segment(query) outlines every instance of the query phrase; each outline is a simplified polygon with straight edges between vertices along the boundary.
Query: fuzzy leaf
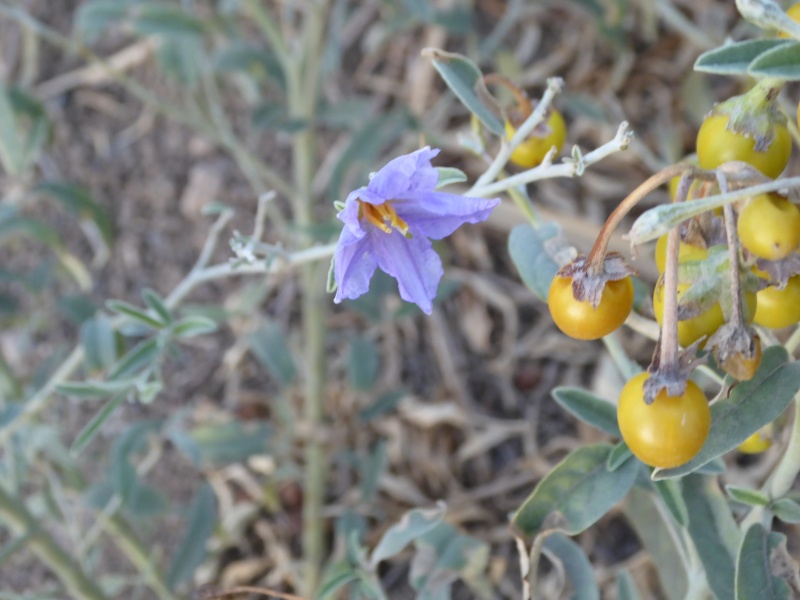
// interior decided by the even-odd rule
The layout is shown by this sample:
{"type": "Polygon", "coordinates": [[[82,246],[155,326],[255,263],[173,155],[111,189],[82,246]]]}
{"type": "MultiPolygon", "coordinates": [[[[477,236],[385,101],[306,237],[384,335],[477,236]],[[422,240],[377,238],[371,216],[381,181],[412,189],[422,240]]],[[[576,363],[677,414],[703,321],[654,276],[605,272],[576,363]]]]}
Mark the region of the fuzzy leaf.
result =
{"type": "Polygon", "coordinates": [[[436,49],[425,49],[422,55],[431,59],[434,67],[439,73],[448,86],[468,109],[490,130],[497,135],[501,136],[505,135],[503,121],[497,116],[496,107],[490,105],[490,96],[484,85],[481,71],[474,63],[463,56],[436,49]]]}
{"type": "Polygon", "coordinates": [[[120,394],[106,403],[83,428],[71,446],[70,450],[71,456],[77,456],[95,437],[105,423],[123,403],[125,399],[125,394],[120,394]]]}
{"type": "Polygon", "coordinates": [[[109,367],[116,359],[116,346],[115,333],[111,325],[111,321],[106,316],[100,314],[85,321],[80,327],[80,340],[85,352],[87,366],[92,369],[103,369],[109,367]]]}
{"type": "Polygon", "coordinates": [[[800,80],[800,43],[795,41],[787,44],[782,44],[775,47],[762,53],[750,63],[748,71],[752,74],[762,76],[779,78],[788,81],[795,81],[800,80]]]}
{"type": "Polygon", "coordinates": [[[790,570],[797,570],[791,568],[791,559],[786,552],[786,537],[781,534],[769,532],[760,524],[756,523],[749,528],[745,536],[738,554],[736,566],[736,581],[735,596],[736,600],[789,600],[792,596],[791,590],[785,579],[789,575],[784,567],[789,562],[790,570]]]}
{"type": "Polygon", "coordinates": [[[113,225],[106,209],[84,188],[73,183],[58,181],[43,181],[34,190],[55,200],[80,219],[88,219],[95,223],[106,244],[111,244],[113,237],[113,225]]]}
{"type": "Polygon", "coordinates": [[[533,537],[542,531],[555,529],[570,535],[578,534],[593,524],[627,494],[634,482],[640,464],[636,461],[627,461],[614,471],[609,471],[605,465],[613,447],[608,444],[596,444],[582,447],[571,454],[555,467],[536,487],[532,493],[513,516],[512,525],[522,536],[533,537]]]}
{"type": "Polygon", "coordinates": [[[368,391],[373,387],[380,368],[380,353],[378,348],[372,340],[362,336],[353,339],[349,346],[348,353],[348,377],[350,384],[355,391],[368,391]]]}
{"type": "Polygon", "coordinates": [[[168,585],[173,589],[179,585],[190,580],[198,566],[206,559],[206,544],[212,534],[216,521],[216,498],[210,486],[205,483],[198,491],[192,500],[186,512],[186,525],[183,536],[174,554],[166,577],[168,585]]]}
{"type": "Polygon", "coordinates": [[[436,187],[437,191],[438,190],[448,185],[467,181],[467,175],[459,169],[451,167],[435,167],[439,174],[439,178],[436,187]]]}
{"type": "Polygon", "coordinates": [[[558,560],[562,565],[572,585],[572,599],[589,600],[600,600],[600,594],[591,563],[579,545],[560,533],[555,533],[547,537],[543,545],[543,550],[550,560],[558,560]]]}
{"type": "Polygon", "coordinates": [[[629,573],[626,569],[622,569],[617,572],[616,581],[617,600],[641,600],[633,580],[629,573]]]}
{"type": "Polygon", "coordinates": [[[777,48],[791,44],[791,40],[767,39],[757,39],[731,44],[708,51],[700,55],[694,64],[694,69],[701,72],[730,75],[747,73],[752,62],[761,55],[777,48]]]}
{"type": "Polygon", "coordinates": [[[689,521],[688,509],[682,497],[680,488],[677,482],[673,480],[664,480],[655,482],[656,490],[661,497],[674,519],[681,526],[685,528],[689,521]]]}
{"type": "Polygon", "coordinates": [[[259,329],[247,336],[247,340],[255,357],[281,385],[286,386],[292,383],[295,377],[296,371],[293,359],[282,329],[277,323],[268,320],[259,329]]]}
{"type": "Polygon", "coordinates": [[[528,224],[521,224],[514,227],[511,232],[508,239],[508,248],[512,259],[519,272],[523,283],[541,300],[546,301],[551,283],[559,269],[558,265],[548,252],[547,244],[551,240],[555,240],[561,236],[561,228],[556,222],[548,222],[536,228],[528,224]]]}
{"type": "Polygon", "coordinates": [[[725,499],[711,479],[692,474],[681,481],[683,498],[689,515],[688,531],[704,567],[709,585],[719,600],[733,597],[735,555],[741,536],[725,499]]]}
{"type": "Polygon", "coordinates": [[[416,509],[406,512],[400,521],[385,532],[370,556],[369,562],[374,568],[383,560],[392,556],[403,550],[409,543],[430,531],[443,519],[445,512],[445,503],[440,503],[436,508],[424,509],[416,509]]]}
{"type": "Polygon", "coordinates": [[[711,429],[705,444],[694,458],[685,464],[671,469],[657,469],[653,474],[653,480],[677,477],[693,472],[706,463],[734,449],[751,435],[778,417],[785,410],[800,387],[800,362],[787,363],[787,353],[782,347],[774,346],[764,352],[761,364],[753,379],[740,383],[732,389],[729,397],[718,401],[711,406],[711,429]]]}
{"type": "Polygon", "coordinates": [[[777,500],[772,504],[771,509],[774,512],[775,516],[784,522],[793,524],[800,523],[800,504],[797,502],[789,498],[782,498],[777,500]]]}
{"type": "Polygon", "coordinates": [[[551,393],[553,399],[563,408],[585,423],[589,424],[614,437],[621,437],[621,435],[617,421],[616,407],[609,402],[581,388],[563,387],[557,387],[551,393]]]}
{"type": "Polygon", "coordinates": [[[676,548],[675,540],[670,531],[673,525],[665,523],[670,516],[658,507],[659,501],[655,493],[635,485],[631,490],[623,506],[626,518],[631,524],[645,549],[652,558],[653,564],[658,565],[657,573],[664,597],[670,600],[685,600],[688,587],[688,578],[681,555],[681,551],[676,548]]]}
{"type": "Polygon", "coordinates": [[[751,506],[767,506],[770,502],[769,497],[758,491],[733,485],[726,485],[725,490],[730,498],[738,502],[751,506]]]}

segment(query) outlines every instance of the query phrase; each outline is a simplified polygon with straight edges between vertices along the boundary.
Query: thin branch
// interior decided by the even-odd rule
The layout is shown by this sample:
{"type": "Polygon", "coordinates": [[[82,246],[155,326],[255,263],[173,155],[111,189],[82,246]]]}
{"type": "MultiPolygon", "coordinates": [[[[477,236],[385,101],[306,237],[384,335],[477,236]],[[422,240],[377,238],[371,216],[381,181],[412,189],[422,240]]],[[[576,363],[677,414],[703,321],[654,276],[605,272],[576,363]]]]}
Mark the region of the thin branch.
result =
{"type": "Polygon", "coordinates": [[[4,487],[0,485],[0,521],[6,524],[19,535],[26,536],[26,543],[33,553],[54,572],[69,593],[70,597],[82,600],[110,600],[91,576],[84,572],[81,566],[58,544],[54,538],[39,525],[39,520],[31,513],[23,502],[9,493],[4,487]]]}
{"type": "Polygon", "coordinates": [[[559,177],[572,177],[582,175],[585,168],[615,153],[627,148],[633,138],[633,133],[628,131],[628,122],[622,122],[614,138],[600,147],[576,160],[566,158],[561,164],[542,165],[496,182],[483,185],[476,184],[464,195],[476,197],[489,197],[517,186],[524,185],[538,180],[559,177]]]}

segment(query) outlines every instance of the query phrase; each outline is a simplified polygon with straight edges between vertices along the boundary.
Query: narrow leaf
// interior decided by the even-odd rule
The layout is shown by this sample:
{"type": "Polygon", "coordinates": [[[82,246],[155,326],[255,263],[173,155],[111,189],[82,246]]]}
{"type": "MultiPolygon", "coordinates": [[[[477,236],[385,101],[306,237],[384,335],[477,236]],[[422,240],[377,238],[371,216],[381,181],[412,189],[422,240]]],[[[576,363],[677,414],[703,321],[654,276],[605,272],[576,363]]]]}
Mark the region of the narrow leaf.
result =
{"type": "Polygon", "coordinates": [[[354,569],[345,561],[341,561],[328,568],[323,577],[322,582],[315,594],[316,600],[330,600],[340,597],[338,593],[344,586],[358,579],[358,575],[354,569]]]}
{"type": "Polygon", "coordinates": [[[718,599],[733,598],[734,590],[735,554],[741,538],[741,534],[734,520],[727,502],[712,479],[697,475],[691,475],[681,480],[682,494],[689,516],[688,532],[703,565],[709,585],[718,599]]]}
{"type": "Polygon", "coordinates": [[[192,36],[203,35],[205,28],[203,22],[186,13],[178,7],[164,5],[160,6],[151,5],[140,8],[137,12],[133,25],[134,30],[143,35],[152,35],[157,34],[167,37],[187,35],[192,36]]]}
{"type": "Polygon", "coordinates": [[[772,504],[771,509],[774,513],[776,517],[785,522],[793,524],[800,523],[800,504],[789,498],[782,498],[777,500],[772,504]]]}
{"type": "Polygon", "coordinates": [[[489,548],[487,544],[467,535],[459,533],[457,529],[445,522],[440,522],[436,527],[414,541],[416,550],[412,559],[409,575],[409,583],[417,592],[417,598],[437,598],[441,596],[447,600],[453,596],[449,594],[443,596],[453,583],[460,578],[471,587],[477,597],[486,598],[491,596],[490,585],[484,574],[489,560],[489,548]]]}
{"type": "Polygon", "coordinates": [[[92,369],[106,369],[116,360],[116,345],[115,334],[110,321],[106,316],[99,314],[94,317],[86,320],[81,326],[80,333],[80,340],[85,352],[87,365],[92,369]]]}
{"type": "Polygon", "coordinates": [[[436,508],[424,509],[416,509],[406,512],[399,523],[392,526],[384,533],[371,555],[369,562],[371,566],[376,567],[382,561],[402,551],[410,542],[431,530],[443,519],[446,509],[444,503],[440,503],[436,508]]]}
{"type": "Polygon", "coordinates": [[[748,69],[751,74],[779,78],[788,81],[795,81],[800,80],[800,43],[795,41],[788,44],[778,45],[770,50],[763,52],[751,62],[748,69]]]}
{"type": "Polygon", "coordinates": [[[150,328],[157,329],[161,329],[167,325],[159,319],[152,316],[143,310],[126,302],[115,300],[109,300],[106,304],[109,309],[118,314],[126,316],[139,323],[150,328]]]}
{"type": "Polygon", "coordinates": [[[634,482],[639,468],[637,461],[627,461],[614,472],[607,471],[606,463],[612,448],[609,444],[596,444],[582,447],[571,454],[552,470],[537,486],[513,517],[512,526],[525,537],[532,537],[545,530],[556,529],[571,535],[579,533],[593,524],[627,494],[634,482]]]}
{"type": "Polygon", "coordinates": [[[122,357],[114,366],[108,374],[108,380],[118,380],[135,373],[141,370],[158,356],[160,349],[156,339],[142,341],[122,357]]]}
{"type": "Polygon", "coordinates": [[[104,29],[110,26],[118,24],[123,21],[130,6],[129,2],[118,0],[95,0],[82,3],[78,8],[75,14],[74,25],[76,32],[86,37],[90,42],[95,40],[104,29]]]}
{"type": "Polygon", "coordinates": [[[213,320],[207,317],[199,315],[191,315],[181,319],[174,325],[172,330],[174,335],[180,339],[186,339],[215,332],[218,328],[217,323],[213,320]]]}
{"type": "Polygon", "coordinates": [[[767,506],[770,502],[769,497],[758,491],[733,485],[726,485],[725,488],[726,492],[730,498],[738,502],[752,506],[767,506]]]}
{"type": "Polygon", "coordinates": [[[656,490],[667,507],[670,513],[677,523],[682,527],[686,527],[689,521],[688,510],[681,494],[680,487],[676,481],[672,480],[663,480],[655,483],[656,490]]]}
{"type": "Polygon", "coordinates": [[[713,459],[734,449],[751,435],[778,417],[785,410],[800,387],[800,362],[787,363],[787,353],[783,347],[773,346],[764,352],[761,364],[753,379],[740,383],[732,389],[729,397],[718,401],[711,406],[711,428],[708,438],[698,454],[688,463],[672,469],[658,469],[653,474],[653,479],[662,479],[681,476],[692,472],[713,459]]]}
{"type": "Polygon", "coordinates": [[[204,484],[197,492],[188,508],[184,534],[172,559],[166,578],[171,589],[175,589],[179,585],[190,580],[198,566],[205,560],[207,554],[206,545],[213,532],[216,521],[216,499],[214,493],[208,484],[204,484]]]}
{"type": "Polygon", "coordinates": [[[363,336],[360,336],[353,339],[349,346],[348,355],[348,377],[351,387],[357,391],[369,391],[373,386],[380,367],[380,355],[379,350],[373,341],[363,336]]]}
{"type": "Polygon", "coordinates": [[[790,575],[785,571],[796,571],[796,564],[792,570],[790,561],[789,570],[785,568],[791,559],[786,552],[786,537],[781,534],[769,532],[760,524],[756,523],[750,527],[746,533],[737,557],[735,600],[789,600],[792,596],[791,590],[785,579],[790,575]]]}
{"type": "Polygon", "coordinates": [[[291,353],[282,330],[279,325],[271,321],[267,321],[257,330],[246,337],[253,355],[282,386],[290,385],[295,377],[295,367],[291,353]]]}
{"type": "Polygon", "coordinates": [[[134,380],[118,380],[116,381],[96,381],[74,382],[64,382],[57,385],[57,390],[64,395],[87,398],[108,397],[123,393],[130,389],[134,384],[134,380]]]}
{"type": "Polygon", "coordinates": [[[146,288],[141,291],[142,298],[148,308],[158,315],[163,322],[169,324],[174,320],[171,312],[158,293],[151,289],[146,288]]]}
{"type": "Polygon", "coordinates": [[[555,533],[547,537],[543,546],[543,550],[548,557],[559,561],[562,565],[572,585],[571,600],[600,600],[600,594],[591,563],[579,545],[560,533],[555,533]]]}
{"type": "Polygon", "coordinates": [[[609,454],[606,466],[609,471],[614,471],[634,456],[627,445],[624,441],[619,441],[613,448],[609,454]]]}
{"type": "Polygon", "coordinates": [[[13,175],[18,173],[24,168],[22,144],[20,140],[16,114],[13,108],[8,88],[0,81],[0,161],[7,172],[13,175]]]}
{"type": "Polygon", "coordinates": [[[791,40],[765,39],[757,39],[731,44],[705,52],[699,56],[693,68],[697,71],[710,73],[731,75],[736,74],[745,74],[753,61],[762,54],[779,47],[791,44],[791,40]]]}
{"type": "Polygon", "coordinates": [[[472,62],[459,54],[449,53],[441,50],[429,48],[423,51],[423,56],[431,59],[435,68],[448,86],[468,109],[490,130],[497,135],[501,136],[505,135],[503,122],[498,115],[498,110],[483,82],[483,76],[479,68],[472,62]]]}
{"type": "Polygon", "coordinates": [[[623,506],[626,518],[632,526],[645,549],[652,558],[653,564],[658,565],[657,574],[664,597],[669,600],[685,600],[688,589],[688,578],[682,557],[683,550],[676,547],[676,541],[673,534],[673,525],[666,523],[670,516],[658,506],[660,501],[654,493],[635,485],[631,490],[623,506]]]}
{"type": "Polygon", "coordinates": [[[616,584],[617,600],[641,600],[640,596],[637,590],[633,580],[629,572],[625,568],[618,571],[616,578],[616,584]]]}
{"type": "Polygon", "coordinates": [[[589,424],[614,437],[622,437],[617,422],[617,414],[616,407],[609,402],[581,388],[563,387],[557,387],[551,392],[553,399],[563,408],[585,423],[589,424]]]}
{"type": "Polygon", "coordinates": [[[467,181],[467,175],[459,169],[451,167],[435,167],[435,168],[439,174],[439,178],[436,187],[437,190],[451,184],[464,182],[467,181]]]}
{"type": "Polygon", "coordinates": [[[78,185],[67,182],[55,181],[44,181],[36,186],[35,191],[54,199],[78,218],[90,220],[96,224],[106,244],[111,244],[113,237],[113,228],[111,220],[105,208],[84,188],[78,185]]]}

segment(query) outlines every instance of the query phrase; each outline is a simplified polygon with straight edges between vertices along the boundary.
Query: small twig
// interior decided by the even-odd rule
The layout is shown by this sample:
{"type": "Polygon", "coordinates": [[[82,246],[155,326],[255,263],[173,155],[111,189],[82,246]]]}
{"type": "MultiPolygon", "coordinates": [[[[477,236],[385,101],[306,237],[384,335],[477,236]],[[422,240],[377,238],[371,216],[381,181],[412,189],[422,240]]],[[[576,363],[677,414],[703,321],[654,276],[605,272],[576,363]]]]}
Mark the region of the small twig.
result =
{"type": "MultiPolygon", "coordinates": [[[[243,275],[274,275],[294,267],[329,258],[333,255],[336,245],[332,244],[325,246],[316,246],[288,255],[285,259],[273,261],[269,264],[262,262],[246,265],[235,266],[230,263],[219,264],[192,272],[176,286],[165,302],[168,308],[175,308],[199,284],[214,280],[243,275]]],[[[0,429],[0,444],[4,441],[29,419],[39,413],[46,405],[58,385],[69,378],[81,365],[85,357],[83,346],[78,344],[45,384],[25,403],[23,409],[0,429]]],[[[119,327],[125,319],[116,319],[112,323],[113,328],[119,327]]]]}
{"type": "Polygon", "coordinates": [[[251,239],[257,242],[261,241],[265,229],[268,205],[276,198],[276,194],[273,190],[264,194],[259,197],[254,227],[251,239]]]}
{"type": "MultiPolygon", "coordinates": [[[[503,137],[500,150],[489,168],[481,175],[473,186],[473,190],[492,183],[510,159],[513,152],[531,133],[544,119],[555,95],[560,92],[564,82],[559,78],[550,78],[545,92],[539,101],[536,107],[517,130],[511,140],[507,142],[503,137]]],[[[518,94],[517,99],[522,101],[518,94]]],[[[468,195],[475,195],[469,192],[468,195]]],[[[489,78],[489,82],[494,81],[489,78]]]]}
{"type": "Polygon", "coordinates": [[[225,209],[219,215],[216,220],[212,225],[197,260],[192,268],[191,272],[196,272],[204,268],[208,263],[218,243],[219,237],[225,227],[235,214],[231,209],[225,209]]]}
{"type": "Polygon", "coordinates": [[[559,177],[572,177],[582,174],[585,168],[615,153],[625,149],[632,140],[633,133],[628,131],[628,122],[622,122],[614,138],[602,146],[585,155],[578,161],[566,160],[559,164],[541,165],[518,174],[493,183],[479,184],[480,180],[464,195],[476,197],[488,197],[518,186],[527,184],[538,180],[559,177]]]}
{"type": "Polygon", "coordinates": [[[587,263],[595,273],[601,273],[606,253],[612,235],[622,220],[635,205],[650,193],[676,176],[682,175],[691,169],[690,165],[680,163],[666,168],[650,177],[641,184],[624,199],[619,204],[609,216],[603,226],[587,258],[587,263]]]}

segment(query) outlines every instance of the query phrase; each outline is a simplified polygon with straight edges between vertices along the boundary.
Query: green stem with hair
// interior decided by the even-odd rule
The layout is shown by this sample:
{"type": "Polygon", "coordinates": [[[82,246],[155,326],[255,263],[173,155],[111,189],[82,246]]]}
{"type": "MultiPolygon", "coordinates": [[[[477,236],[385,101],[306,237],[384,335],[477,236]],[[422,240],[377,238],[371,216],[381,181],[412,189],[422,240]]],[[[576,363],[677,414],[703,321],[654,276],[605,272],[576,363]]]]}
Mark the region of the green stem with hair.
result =
{"type": "Polygon", "coordinates": [[[70,597],[79,600],[110,600],[91,576],[87,574],[65,549],[60,546],[51,535],[41,528],[36,518],[22,501],[8,492],[4,487],[0,484],[0,520],[17,534],[25,537],[25,544],[37,557],[53,571],[69,594],[70,597]]]}
{"type": "MultiPolygon", "coordinates": [[[[309,264],[302,270],[302,324],[305,360],[304,399],[304,417],[312,432],[306,440],[305,457],[302,546],[304,558],[304,593],[312,597],[318,585],[324,554],[324,526],[322,514],[325,488],[325,453],[317,431],[322,424],[324,411],[326,316],[325,271],[317,264],[309,264]]],[[[316,132],[312,124],[319,95],[321,61],[325,38],[325,28],[329,5],[328,0],[316,0],[308,3],[303,24],[303,54],[291,63],[288,78],[288,104],[291,116],[306,122],[307,126],[294,136],[292,145],[294,182],[297,192],[294,202],[294,215],[296,224],[305,235],[305,246],[314,244],[309,231],[315,222],[315,206],[312,189],[316,157],[316,132]]]]}

